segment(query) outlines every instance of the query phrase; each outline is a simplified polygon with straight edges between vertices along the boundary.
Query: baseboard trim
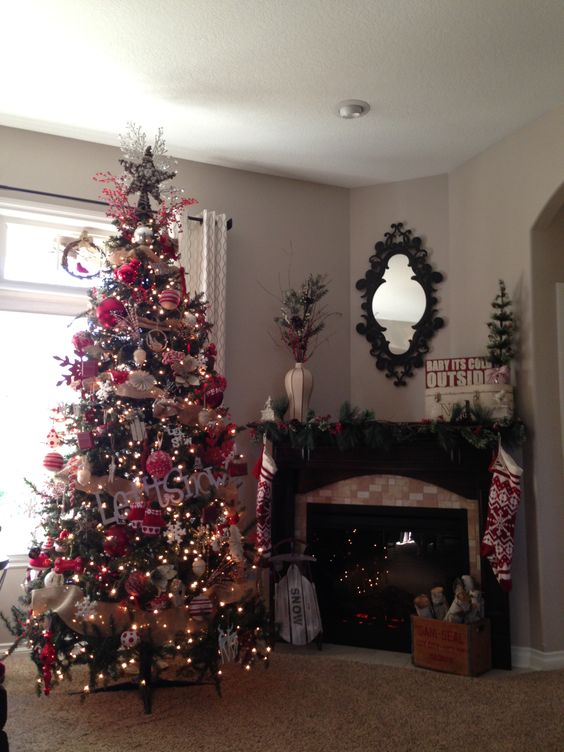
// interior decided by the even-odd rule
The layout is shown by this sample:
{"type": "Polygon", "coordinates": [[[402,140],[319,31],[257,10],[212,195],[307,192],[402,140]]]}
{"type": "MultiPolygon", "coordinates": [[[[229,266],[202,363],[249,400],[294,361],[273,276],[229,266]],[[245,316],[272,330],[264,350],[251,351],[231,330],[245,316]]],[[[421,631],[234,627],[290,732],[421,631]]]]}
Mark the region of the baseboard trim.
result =
{"type": "MultiPolygon", "coordinates": [[[[4,654],[12,647],[13,643],[0,643],[0,654],[4,654]]],[[[31,649],[24,645],[25,646],[18,646],[14,651],[14,653],[29,653],[31,649]]]]}
{"type": "Polygon", "coordinates": [[[544,671],[545,670],[552,670],[564,668],[564,650],[548,652],[544,652],[536,649],[526,647],[512,646],[512,665],[516,668],[544,671]]]}

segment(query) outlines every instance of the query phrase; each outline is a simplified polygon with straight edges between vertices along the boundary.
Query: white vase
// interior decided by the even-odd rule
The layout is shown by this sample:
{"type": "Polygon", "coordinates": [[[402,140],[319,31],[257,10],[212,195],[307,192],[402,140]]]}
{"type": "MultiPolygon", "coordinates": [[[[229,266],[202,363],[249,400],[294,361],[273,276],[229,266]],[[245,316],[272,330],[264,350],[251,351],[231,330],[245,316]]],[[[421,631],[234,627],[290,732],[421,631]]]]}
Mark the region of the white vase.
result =
{"type": "Polygon", "coordinates": [[[313,378],[311,372],[301,363],[297,362],[293,368],[286,373],[285,380],[285,387],[289,402],[288,416],[288,420],[297,420],[301,422],[305,421],[309,408],[309,401],[311,396],[313,385],[313,378]]]}

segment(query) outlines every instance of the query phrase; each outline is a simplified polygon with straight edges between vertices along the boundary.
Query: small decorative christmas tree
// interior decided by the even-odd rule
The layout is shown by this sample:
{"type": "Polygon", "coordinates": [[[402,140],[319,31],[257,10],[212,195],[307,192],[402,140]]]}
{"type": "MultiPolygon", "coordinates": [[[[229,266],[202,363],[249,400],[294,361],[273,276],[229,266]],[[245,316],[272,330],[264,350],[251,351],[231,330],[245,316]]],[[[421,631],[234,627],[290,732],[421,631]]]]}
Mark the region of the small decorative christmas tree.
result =
{"type": "Polygon", "coordinates": [[[513,344],[514,321],[511,309],[511,301],[506,291],[504,281],[499,279],[499,291],[492,303],[493,310],[490,321],[487,325],[489,329],[488,342],[487,348],[490,362],[496,368],[509,365],[514,355],[513,344]]]}

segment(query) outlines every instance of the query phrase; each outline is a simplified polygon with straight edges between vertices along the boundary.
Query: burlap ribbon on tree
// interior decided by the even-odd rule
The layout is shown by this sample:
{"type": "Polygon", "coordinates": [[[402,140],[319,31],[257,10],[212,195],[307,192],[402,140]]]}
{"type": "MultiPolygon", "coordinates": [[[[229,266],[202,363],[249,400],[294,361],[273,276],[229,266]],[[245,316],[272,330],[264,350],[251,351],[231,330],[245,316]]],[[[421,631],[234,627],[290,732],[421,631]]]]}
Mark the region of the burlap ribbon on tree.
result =
{"type": "MultiPolygon", "coordinates": [[[[88,636],[95,628],[101,635],[106,636],[134,628],[141,633],[150,633],[152,642],[161,643],[174,639],[175,635],[186,632],[197,633],[206,622],[200,618],[196,619],[190,616],[189,604],[157,611],[145,611],[135,607],[129,608],[120,603],[93,601],[88,603],[89,616],[85,616],[83,608],[85,595],[81,589],[74,585],[65,585],[39,588],[32,591],[31,613],[33,617],[37,618],[48,612],[56,613],[69,628],[81,635],[88,636]]],[[[243,600],[252,592],[254,585],[246,581],[217,584],[207,589],[206,595],[218,602],[229,603],[243,600]]]]}

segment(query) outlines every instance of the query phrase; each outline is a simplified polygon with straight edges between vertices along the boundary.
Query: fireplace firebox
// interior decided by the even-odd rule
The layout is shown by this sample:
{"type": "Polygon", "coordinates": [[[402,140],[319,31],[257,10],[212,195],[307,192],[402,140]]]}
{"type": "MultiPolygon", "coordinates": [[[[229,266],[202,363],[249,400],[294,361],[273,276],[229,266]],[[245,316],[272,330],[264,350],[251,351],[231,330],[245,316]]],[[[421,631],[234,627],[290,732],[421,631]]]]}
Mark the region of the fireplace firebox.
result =
{"type": "Polygon", "coordinates": [[[410,442],[383,449],[360,448],[342,451],[335,447],[318,447],[310,452],[297,451],[284,442],[273,445],[273,454],[278,470],[273,480],[272,544],[291,538],[305,539],[319,561],[313,568],[324,624],[324,641],[402,651],[411,650],[408,615],[413,612],[413,596],[441,583],[449,596],[453,578],[469,572],[480,581],[484,595],[486,615],[491,620],[492,666],[511,669],[508,595],[499,586],[487,561],[479,557],[479,544],[487,514],[490,453],[461,442],[456,451],[446,452],[432,436],[421,436],[410,442]],[[339,489],[341,482],[353,484],[357,490],[346,499],[339,495],[330,499],[328,488],[339,489]],[[402,492],[388,504],[379,480],[384,479],[402,492]],[[420,485],[413,493],[404,491],[402,483],[414,480],[420,485]]]}
{"type": "Polygon", "coordinates": [[[469,570],[467,512],[463,509],[411,508],[341,504],[309,504],[307,510],[307,548],[317,559],[317,589],[325,640],[334,643],[406,652],[411,652],[411,632],[410,615],[414,612],[413,601],[415,596],[441,584],[447,593],[454,579],[469,570]]]}

